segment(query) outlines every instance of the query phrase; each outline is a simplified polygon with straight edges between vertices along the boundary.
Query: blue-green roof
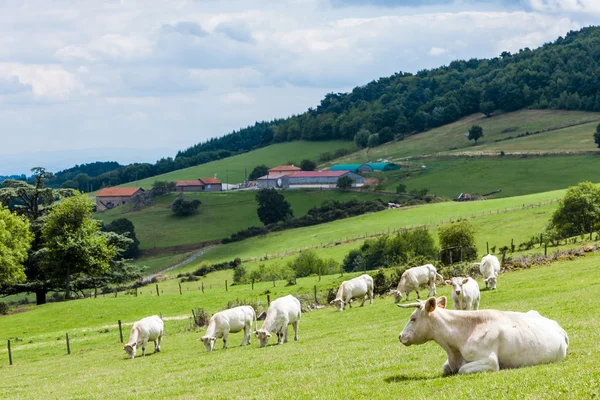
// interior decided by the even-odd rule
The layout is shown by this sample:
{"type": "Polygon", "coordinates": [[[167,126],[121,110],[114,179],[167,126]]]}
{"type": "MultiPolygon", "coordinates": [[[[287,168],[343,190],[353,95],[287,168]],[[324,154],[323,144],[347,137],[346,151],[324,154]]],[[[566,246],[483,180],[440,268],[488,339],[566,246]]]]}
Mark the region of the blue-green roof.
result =
{"type": "Polygon", "coordinates": [[[379,171],[383,171],[398,170],[399,166],[396,164],[390,162],[386,162],[384,163],[370,163],[366,164],[369,165],[374,170],[379,171]]]}
{"type": "Polygon", "coordinates": [[[333,165],[330,169],[332,171],[349,170],[354,172],[358,170],[358,168],[360,168],[362,164],[335,164],[337,165],[333,165]]]}

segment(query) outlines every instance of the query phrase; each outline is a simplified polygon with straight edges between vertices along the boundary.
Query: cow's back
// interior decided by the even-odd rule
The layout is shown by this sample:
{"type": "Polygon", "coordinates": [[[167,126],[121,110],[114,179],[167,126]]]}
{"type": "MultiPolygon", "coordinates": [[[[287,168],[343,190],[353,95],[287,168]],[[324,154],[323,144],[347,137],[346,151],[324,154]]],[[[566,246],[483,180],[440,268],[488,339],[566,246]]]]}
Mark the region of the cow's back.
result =
{"type": "Polygon", "coordinates": [[[270,311],[272,312],[274,318],[277,320],[286,319],[288,324],[297,321],[300,317],[301,312],[301,308],[300,303],[297,298],[291,295],[288,295],[277,299],[272,303],[267,312],[267,318],[270,311]]]}
{"type": "Polygon", "coordinates": [[[164,328],[164,324],[161,318],[157,316],[150,316],[142,319],[134,324],[133,328],[137,328],[139,332],[141,338],[148,337],[149,340],[154,340],[163,335],[164,328]]]}
{"type": "Polygon", "coordinates": [[[480,265],[480,273],[486,278],[493,276],[497,276],[500,270],[500,263],[497,257],[489,254],[482,258],[480,265]]]}

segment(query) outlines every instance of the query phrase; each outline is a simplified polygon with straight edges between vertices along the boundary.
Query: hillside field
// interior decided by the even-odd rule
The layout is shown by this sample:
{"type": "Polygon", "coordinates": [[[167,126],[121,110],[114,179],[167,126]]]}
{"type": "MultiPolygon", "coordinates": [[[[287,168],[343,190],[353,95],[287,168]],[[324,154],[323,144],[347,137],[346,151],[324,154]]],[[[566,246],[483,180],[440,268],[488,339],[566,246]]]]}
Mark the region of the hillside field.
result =
{"type": "MultiPolygon", "coordinates": [[[[0,318],[0,330],[5,338],[12,338],[14,366],[8,367],[6,347],[0,350],[0,357],[6,361],[1,365],[0,397],[15,399],[71,397],[76,398],[119,398],[148,397],[273,399],[396,398],[400,392],[406,398],[526,398],[536,399],[591,398],[600,394],[597,377],[600,334],[596,327],[599,322],[600,303],[591,301],[600,282],[600,275],[596,273],[599,255],[592,255],[572,261],[557,262],[547,266],[507,273],[500,275],[497,291],[483,291],[481,307],[525,312],[534,309],[543,315],[556,320],[568,332],[570,343],[566,360],[560,363],[465,376],[441,377],[441,367],[447,354],[433,342],[420,346],[403,347],[397,338],[412,311],[396,308],[391,297],[375,298],[373,306],[355,307],[341,313],[330,307],[303,314],[299,327],[299,341],[277,346],[272,342],[261,350],[254,338],[251,345],[240,348],[241,334],[231,334],[228,349],[222,351],[220,340],[211,354],[196,339],[203,335],[203,330],[189,330],[188,316],[192,307],[203,307],[212,312],[223,309],[229,301],[237,299],[257,299],[265,306],[264,290],[269,287],[272,299],[287,294],[312,293],[312,285],[318,285],[320,293],[327,287],[334,287],[349,276],[328,276],[318,283],[316,277],[299,279],[297,286],[271,288],[269,283],[257,284],[253,292],[247,285],[207,290],[205,294],[186,284],[183,295],[165,292],[159,297],[146,294],[91,299],[44,305],[31,311],[0,318]],[[134,320],[160,311],[164,314],[167,335],[163,341],[161,353],[152,354],[153,345],[149,344],[147,356],[128,361],[120,343],[116,319],[125,322],[125,335],[134,320]],[[67,331],[71,339],[71,355],[66,354],[64,336],[67,331]],[[295,382],[292,394],[288,382],[295,382]]],[[[449,286],[440,286],[437,295],[451,295],[449,286]]]]}
{"type": "Polygon", "coordinates": [[[179,170],[121,185],[119,187],[141,187],[148,190],[155,181],[171,181],[197,179],[203,177],[215,177],[224,183],[237,184],[243,182],[246,175],[251,173],[252,169],[258,165],[263,164],[272,167],[290,163],[297,165],[304,159],[316,160],[321,153],[342,149],[355,149],[355,142],[343,141],[326,141],[318,142],[297,141],[285,143],[276,144],[238,155],[204,164],[179,170]]]}

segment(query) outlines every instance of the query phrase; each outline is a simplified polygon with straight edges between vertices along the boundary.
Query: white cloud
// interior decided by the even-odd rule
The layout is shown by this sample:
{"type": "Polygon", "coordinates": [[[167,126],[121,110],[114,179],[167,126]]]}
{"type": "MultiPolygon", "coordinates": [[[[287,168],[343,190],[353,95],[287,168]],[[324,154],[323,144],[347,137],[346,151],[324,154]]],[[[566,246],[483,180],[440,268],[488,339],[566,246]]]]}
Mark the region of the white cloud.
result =
{"type": "Polygon", "coordinates": [[[22,84],[30,86],[34,97],[38,99],[45,98],[60,100],[65,100],[74,92],[83,89],[83,84],[77,77],[60,66],[54,65],[29,65],[14,63],[0,63],[0,77],[7,79],[14,79],[15,76],[22,84]]]}
{"type": "Polygon", "coordinates": [[[428,54],[432,56],[439,56],[447,53],[448,51],[447,49],[438,47],[433,47],[429,50],[428,54]]]}
{"type": "Polygon", "coordinates": [[[528,0],[529,4],[532,9],[537,11],[552,12],[564,12],[587,13],[600,13],[600,1],[596,0],[528,0]]]}
{"type": "Polygon", "coordinates": [[[229,93],[221,96],[220,99],[222,103],[232,105],[249,105],[254,104],[255,100],[253,97],[245,93],[239,92],[235,92],[233,93],[229,93]]]}

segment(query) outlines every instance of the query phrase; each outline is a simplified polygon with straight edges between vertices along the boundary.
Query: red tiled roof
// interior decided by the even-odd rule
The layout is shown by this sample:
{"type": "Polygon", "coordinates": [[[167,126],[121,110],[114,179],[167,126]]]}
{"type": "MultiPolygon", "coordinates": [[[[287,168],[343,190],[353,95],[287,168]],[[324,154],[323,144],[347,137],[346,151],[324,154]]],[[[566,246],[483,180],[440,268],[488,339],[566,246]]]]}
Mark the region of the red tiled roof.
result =
{"type": "Polygon", "coordinates": [[[96,195],[96,197],[126,197],[133,196],[137,192],[144,189],[138,187],[136,188],[124,188],[112,187],[108,187],[100,190],[96,195]]]}
{"type": "Polygon", "coordinates": [[[297,172],[289,177],[297,178],[304,177],[339,177],[344,175],[351,171],[348,170],[342,170],[338,171],[305,171],[297,172]]]}
{"type": "Polygon", "coordinates": [[[291,165],[281,165],[283,166],[273,167],[275,168],[270,168],[269,171],[301,171],[301,168],[291,165]]]}
{"type": "Polygon", "coordinates": [[[256,179],[260,180],[271,179],[276,179],[281,178],[287,175],[283,174],[269,174],[267,175],[262,176],[256,179]]]}
{"type": "Polygon", "coordinates": [[[221,183],[218,179],[214,178],[199,178],[200,180],[206,184],[221,184],[221,183]]]}
{"type": "Polygon", "coordinates": [[[204,184],[202,181],[198,180],[183,180],[181,181],[176,181],[176,185],[177,187],[194,186],[204,186],[204,184]]]}

